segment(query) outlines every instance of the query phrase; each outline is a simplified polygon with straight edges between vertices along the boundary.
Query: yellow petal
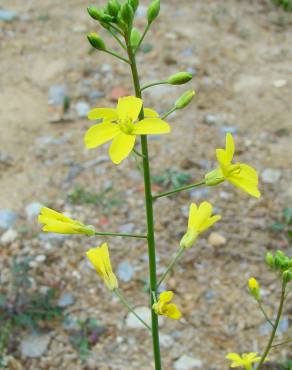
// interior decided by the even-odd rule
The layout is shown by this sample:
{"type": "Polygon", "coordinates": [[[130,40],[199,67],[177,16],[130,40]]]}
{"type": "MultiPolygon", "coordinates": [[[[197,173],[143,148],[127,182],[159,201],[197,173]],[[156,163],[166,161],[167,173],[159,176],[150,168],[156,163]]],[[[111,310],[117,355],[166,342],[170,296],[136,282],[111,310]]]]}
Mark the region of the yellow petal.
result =
{"type": "Polygon", "coordinates": [[[103,256],[103,252],[100,247],[95,247],[97,248],[92,248],[86,252],[87,257],[96,270],[99,275],[103,278],[104,278],[106,271],[105,273],[105,268],[103,256]]]}
{"type": "Polygon", "coordinates": [[[62,222],[55,221],[47,224],[42,228],[43,231],[48,232],[58,233],[65,234],[78,234],[83,233],[83,228],[78,225],[70,223],[62,222]]]}
{"type": "Polygon", "coordinates": [[[111,121],[119,119],[118,118],[117,110],[116,109],[106,108],[94,108],[96,109],[92,109],[88,114],[88,119],[91,120],[95,120],[102,119],[111,121]]]}
{"type": "Polygon", "coordinates": [[[231,162],[233,158],[234,154],[235,148],[233,137],[231,133],[227,133],[226,136],[226,158],[228,162],[231,162]]]}
{"type": "Polygon", "coordinates": [[[129,97],[125,97],[119,98],[118,103],[117,110],[119,118],[120,119],[125,119],[129,118],[133,121],[137,119],[140,112],[143,104],[142,100],[136,97],[132,96],[127,96],[129,97]]]}
{"type": "Polygon", "coordinates": [[[238,362],[242,361],[241,356],[239,354],[235,353],[230,353],[226,355],[226,359],[228,359],[232,361],[240,361],[238,362]]]}
{"type": "Polygon", "coordinates": [[[180,319],[182,315],[180,311],[175,304],[168,304],[166,310],[166,316],[173,319],[177,319],[176,320],[180,319]]]}
{"type": "Polygon", "coordinates": [[[258,176],[256,170],[254,169],[250,166],[246,164],[240,164],[240,170],[238,173],[236,172],[230,174],[226,179],[227,180],[234,185],[240,189],[257,198],[259,198],[261,194],[260,193],[258,189],[258,176]]]}
{"type": "Polygon", "coordinates": [[[172,291],[165,291],[161,293],[159,297],[159,302],[164,303],[170,302],[172,300],[173,296],[174,295],[172,291]]]}
{"type": "Polygon", "coordinates": [[[84,140],[85,144],[87,148],[94,148],[99,146],[114,138],[120,131],[120,130],[117,124],[112,123],[108,122],[103,122],[105,123],[96,124],[89,128],[85,135],[84,140]]]}
{"type": "Polygon", "coordinates": [[[148,118],[148,117],[151,118],[159,117],[159,115],[155,110],[148,108],[144,108],[144,116],[148,118]]]}
{"type": "Polygon", "coordinates": [[[40,211],[40,214],[38,219],[40,223],[46,223],[40,220],[43,220],[45,216],[46,218],[66,222],[73,222],[75,221],[66,216],[65,215],[54,210],[46,207],[42,207],[40,211]]]}
{"type": "Polygon", "coordinates": [[[120,132],[113,140],[113,141],[110,147],[109,154],[112,161],[116,164],[118,164],[127,157],[132,150],[134,146],[136,137],[135,135],[128,135],[122,132],[120,132]]]}
{"type": "Polygon", "coordinates": [[[102,257],[105,269],[106,272],[108,273],[112,272],[112,269],[110,259],[108,247],[107,243],[103,243],[100,248],[100,250],[102,257]]]}
{"type": "Polygon", "coordinates": [[[188,224],[188,228],[192,228],[192,226],[195,222],[197,213],[197,209],[198,209],[196,204],[194,203],[193,202],[190,206],[189,211],[189,217],[188,224]]]}
{"type": "Polygon", "coordinates": [[[215,215],[209,218],[204,222],[201,224],[200,228],[200,232],[204,232],[205,231],[221,219],[221,216],[219,215],[215,215]]]}
{"type": "Polygon", "coordinates": [[[230,161],[229,163],[228,158],[225,150],[223,149],[216,149],[216,155],[217,159],[221,166],[225,166],[229,164],[230,164],[230,161]]]}
{"type": "Polygon", "coordinates": [[[169,133],[171,130],[170,126],[164,121],[158,118],[147,118],[143,120],[134,125],[134,128],[133,133],[137,135],[161,134],[169,133]]]}
{"type": "Polygon", "coordinates": [[[199,232],[201,231],[201,225],[208,220],[212,213],[212,205],[208,202],[205,201],[200,204],[193,224],[192,223],[192,228],[199,232]]]}

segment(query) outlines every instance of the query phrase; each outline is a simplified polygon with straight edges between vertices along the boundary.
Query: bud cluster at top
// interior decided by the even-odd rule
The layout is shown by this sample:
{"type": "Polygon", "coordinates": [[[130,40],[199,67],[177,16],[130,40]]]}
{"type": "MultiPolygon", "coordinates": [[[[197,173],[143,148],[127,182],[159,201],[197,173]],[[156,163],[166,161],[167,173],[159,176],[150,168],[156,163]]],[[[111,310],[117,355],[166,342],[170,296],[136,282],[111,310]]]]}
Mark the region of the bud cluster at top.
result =
{"type": "Polygon", "coordinates": [[[283,280],[286,282],[290,282],[292,279],[292,259],[285,255],[282,251],[278,250],[275,254],[274,257],[272,253],[268,252],[266,255],[266,263],[272,268],[278,271],[282,274],[283,280]]]}

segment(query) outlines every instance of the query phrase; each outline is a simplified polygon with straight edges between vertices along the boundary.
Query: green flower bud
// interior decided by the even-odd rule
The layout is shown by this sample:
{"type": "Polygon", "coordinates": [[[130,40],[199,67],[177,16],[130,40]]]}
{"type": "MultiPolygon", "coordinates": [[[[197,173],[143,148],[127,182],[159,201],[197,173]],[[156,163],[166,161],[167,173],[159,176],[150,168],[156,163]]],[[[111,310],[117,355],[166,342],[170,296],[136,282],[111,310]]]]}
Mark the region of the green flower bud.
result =
{"type": "Polygon", "coordinates": [[[191,90],[187,90],[175,103],[175,108],[178,109],[182,109],[186,107],[191,101],[193,98],[195,94],[195,91],[191,90]]]}
{"type": "Polygon", "coordinates": [[[188,248],[192,247],[195,242],[196,242],[198,235],[198,233],[196,231],[192,230],[188,230],[181,240],[180,243],[180,247],[183,248],[188,248]]]}
{"type": "Polygon", "coordinates": [[[181,72],[174,74],[169,77],[167,81],[169,83],[167,84],[175,85],[179,85],[184,84],[190,81],[192,78],[193,77],[191,73],[185,72],[181,72]]]}
{"type": "Polygon", "coordinates": [[[282,275],[283,281],[283,282],[288,283],[292,280],[292,271],[287,270],[285,271],[284,271],[282,275]]]}
{"type": "Polygon", "coordinates": [[[97,9],[97,8],[91,6],[87,8],[88,14],[94,19],[100,21],[102,20],[103,13],[102,11],[97,9]]]}
{"type": "Polygon", "coordinates": [[[134,13],[133,9],[129,3],[126,3],[122,5],[121,10],[121,16],[122,20],[127,24],[125,25],[131,26],[134,17],[134,13]]]}
{"type": "Polygon", "coordinates": [[[218,168],[211,171],[205,175],[205,184],[208,186],[215,186],[225,181],[221,168],[218,168]]]}
{"type": "Polygon", "coordinates": [[[101,50],[105,50],[106,48],[106,46],[104,42],[101,37],[97,36],[99,35],[95,33],[91,33],[87,35],[88,40],[92,46],[96,49],[101,50]]]}
{"type": "Polygon", "coordinates": [[[100,22],[103,22],[108,23],[113,21],[114,19],[110,15],[103,13],[105,12],[99,9],[94,8],[96,7],[88,7],[87,10],[90,16],[94,19],[100,22]]]}
{"type": "Polygon", "coordinates": [[[148,9],[147,14],[148,24],[150,24],[158,17],[160,10],[160,0],[153,0],[148,9]]]}
{"type": "Polygon", "coordinates": [[[139,0],[128,0],[128,2],[131,6],[134,11],[135,13],[139,5],[139,0]]]}
{"type": "Polygon", "coordinates": [[[117,16],[121,6],[118,0],[109,0],[108,6],[107,6],[109,14],[114,17],[116,17],[117,16]]]}
{"type": "Polygon", "coordinates": [[[273,255],[269,252],[266,255],[266,259],[265,259],[268,266],[272,268],[275,266],[275,263],[273,255]]]}
{"type": "Polygon", "coordinates": [[[138,29],[134,28],[133,28],[131,32],[130,42],[132,47],[133,48],[135,49],[138,45],[141,39],[141,35],[142,36],[138,29]]]}

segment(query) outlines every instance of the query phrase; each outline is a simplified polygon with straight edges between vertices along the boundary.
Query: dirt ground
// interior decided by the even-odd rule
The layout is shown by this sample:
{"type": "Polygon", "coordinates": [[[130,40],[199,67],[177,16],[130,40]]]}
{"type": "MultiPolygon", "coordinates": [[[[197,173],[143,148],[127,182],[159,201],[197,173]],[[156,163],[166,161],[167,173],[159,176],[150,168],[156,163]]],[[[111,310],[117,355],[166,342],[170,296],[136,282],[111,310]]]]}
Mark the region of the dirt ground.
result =
{"type": "MultiPolygon", "coordinates": [[[[164,369],[179,369],[178,360],[186,354],[202,364],[188,368],[227,369],[226,352],[261,351],[267,340],[261,328],[265,322],[246,289],[246,281],[251,276],[257,277],[263,287],[268,311],[272,313],[276,309],[279,287],[274,275],[267,270],[264,261],[265,251],[281,248],[291,255],[291,245],[284,236],[271,231],[271,225],[280,218],[284,207],[291,206],[292,188],[291,102],[292,98],[292,15],[274,7],[268,1],[163,0],[161,15],[146,39],[149,49],[137,55],[142,82],[164,78],[177,71],[190,70],[195,74],[189,87],[196,90],[196,98],[188,108],[174,115],[168,120],[173,129],[171,134],[149,140],[152,174],[158,175],[171,168],[186,172],[197,182],[215,163],[215,149],[224,145],[225,132],[232,131],[236,140],[236,160],[252,164],[260,173],[261,200],[254,200],[227,184],[158,200],[155,205],[158,270],[162,271],[176,249],[187,224],[187,209],[191,201],[200,202],[207,199],[214,204],[223,219],[212,230],[225,239],[220,247],[209,241],[210,232],[203,235],[195,247],[187,252],[165,286],[175,291],[177,302],[183,313],[183,319],[177,322],[165,319],[160,331],[165,335],[162,350],[164,369]],[[266,179],[261,175],[268,169],[277,174],[277,180],[266,179]]],[[[128,66],[102,53],[90,53],[85,33],[98,30],[116,51],[116,45],[87,15],[85,1],[77,0],[8,0],[0,0],[0,8],[17,11],[19,18],[9,22],[0,22],[0,152],[8,155],[9,161],[0,162],[0,209],[12,209],[20,215],[14,228],[17,232],[26,225],[27,232],[9,245],[2,245],[0,251],[3,282],[8,282],[12,256],[29,257],[33,261],[30,272],[37,288],[54,286],[73,295],[76,301],[66,309],[69,315],[78,318],[95,317],[107,330],[92,349],[89,359],[83,364],[72,345],[63,324],[53,326],[50,343],[46,352],[39,358],[25,358],[19,349],[12,354],[20,369],[33,370],[45,369],[152,370],[151,339],[144,330],[129,328],[126,322],[127,313],[102,285],[98,278],[85,261],[84,254],[88,248],[108,241],[114,267],[127,260],[135,272],[130,282],[120,282],[127,296],[137,306],[147,306],[147,296],[143,291],[143,281],[147,276],[146,244],[140,241],[116,238],[85,238],[48,239],[42,235],[36,222],[27,220],[25,207],[33,202],[39,202],[58,210],[68,212],[75,218],[94,225],[102,231],[133,229],[136,233],[145,231],[142,177],[132,156],[117,167],[108,160],[106,147],[90,151],[84,148],[83,135],[91,123],[79,117],[75,109],[77,102],[86,102],[92,107],[115,106],[111,98],[113,88],[122,87],[132,93],[128,66]],[[48,91],[52,85],[66,85],[71,101],[70,115],[74,118],[67,122],[51,123],[48,91]],[[92,204],[72,205],[67,197],[78,186],[97,194],[111,187],[109,194],[124,201],[108,210],[104,204],[97,206],[92,204]],[[92,98],[92,91],[104,92],[104,97],[92,98]]],[[[185,87],[163,87],[145,93],[146,104],[162,112],[168,110],[185,87]]],[[[270,357],[275,363],[291,356],[291,345],[273,352],[270,357]]],[[[290,299],[285,308],[284,318],[291,324],[292,307],[290,299]]],[[[142,7],[136,26],[141,29],[146,25],[142,7]]],[[[284,327],[278,339],[291,338],[291,329],[284,327]]]]}

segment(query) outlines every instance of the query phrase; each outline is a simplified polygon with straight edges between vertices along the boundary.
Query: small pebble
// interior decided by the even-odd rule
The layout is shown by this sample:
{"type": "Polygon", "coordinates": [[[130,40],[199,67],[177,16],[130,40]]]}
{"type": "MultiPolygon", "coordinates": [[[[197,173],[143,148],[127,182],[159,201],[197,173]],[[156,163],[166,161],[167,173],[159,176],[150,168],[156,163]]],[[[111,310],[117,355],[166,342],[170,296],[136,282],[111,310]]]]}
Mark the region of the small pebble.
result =
{"type": "Polygon", "coordinates": [[[5,210],[0,210],[0,230],[1,228],[5,230],[11,228],[14,224],[18,218],[18,214],[14,211],[9,209],[3,209],[5,210]]]}
{"type": "Polygon", "coordinates": [[[43,335],[28,335],[26,336],[21,340],[20,347],[21,352],[22,356],[30,358],[37,358],[42,356],[47,350],[50,342],[51,337],[48,333],[43,335]]]}
{"type": "Polygon", "coordinates": [[[17,231],[16,231],[13,229],[8,229],[1,237],[0,241],[2,245],[8,245],[15,241],[17,239],[18,235],[17,231]]]}
{"type": "Polygon", "coordinates": [[[279,181],[281,177],[281,171],[276,169],[267,168],[262,172],[261,176],[264,183],[273,184],[279,181]]]}
{"type": "Polygon", "coordinates": [[[197,359],[194,358],[187,355],[182,355],[174,364],[174,366],[175,370],[186,370],[199,369],[203,367],[203,364],[201,360],[197,359]]]}
{"type": "Polygon", "coordinates": [[[80,118],[85,118],[90,110],[90,105],[86,102],[80,101],[76,103],[76,109],[77,113],[80,118]]]}
{"type": "Polygon", "coordinates": [[[216,232],[212,232],[209,237],[208,240],[208,241],[212,246],[217,247],[225,245],[227,240],[226,239],[225,237],[220,234],[216,232]]]}
{"type": "Polygon", "coordinates": [[[119,280],[126,282],[129,282],[132,278],[134,274],[134,269],[132,265],[131,265],[129,261],[125,260],[126,261],[123,261],[119,264],[117,269],[117,273],[119,280]]]}

